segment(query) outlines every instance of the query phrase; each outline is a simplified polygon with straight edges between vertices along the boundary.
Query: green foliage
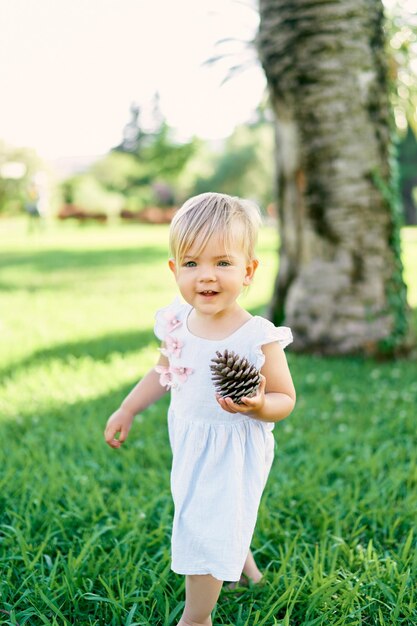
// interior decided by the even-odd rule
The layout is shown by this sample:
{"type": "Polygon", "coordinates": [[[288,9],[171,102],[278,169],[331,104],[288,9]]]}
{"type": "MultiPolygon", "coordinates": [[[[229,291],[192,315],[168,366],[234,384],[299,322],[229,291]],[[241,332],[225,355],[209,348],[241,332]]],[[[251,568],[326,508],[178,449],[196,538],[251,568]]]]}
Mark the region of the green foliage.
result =
{"type": "Polygon", "coordinates": [[[148,183],[157,180],[161,180],[173,183],[176,179],[194,153],[197,145],[196,139],[186,143],[175,143],[171,138],[172,132],[168,125],[164,122],[154,137],[153,141],[140,150],[137,155],[139,162],[146,166],[148,175],[148,183]]]}
{"type": "Polygon", "coordinates": [[[398,0],[386,7],[386,17],[385,26],[387,45],[387,56],[389,71],[391,100],[393,107],[396,125],[399,132],[404,134],[409,123],[416,135],[417,133],[417,75],[415,63],[415,52],[417,41],[417,19],[416,14],[409,0],[398,0]]]}
{"type": "Polygon", "coordinates": [[[399,138],[398,147],[399,186],[401,191],[404,210],[405,224],[417,224],[417,170],[416,166],[417,162],[417,140],[410,126],[408,128],[406,134],[399,138]]]}
{"type": "Polygon", "coordinates": [[[63,194],[66,202],[84,209],[100,210],[110,214],[119,212],[124,208],[136,211],[150,205],[171,206],[176,202],[175,182],[196,149],[197,141],[193,140],[187,143],[178,143],[172,137],[172,131],[163,119],[155,131],[148,133],[137,127],[138,141],[132,143],[134,150],[123,149],[123,144],[92,165],[87,172],[73,177],[62,183],[63,194]]]}
{"type": "Polygon", "coordinates": [[[131,154],[113,151],[95,163],[90,169],[90,173],[102,187],[110,191],[126,194],[141,178],[141,166],[131,154]]]}
{"type": "Polygon", "coordinates": [[[132,105],[131,111],[132,119],[125,129],[125,139],[120,145],[90,167],[88,171],[63,182],[62,187],[65,202],[87,209],[103,210],[109,213],[116,213],[122,208],[137,211],[150,205],[165,206],[178,205],[189,196],[211,190],[252,198],[265,207],[273,200],[273,147],[274,141],[272,124],[267,121],[261,107],[258,112],[258,122],[237,127],[231,136],[216,150],[208,143],[196,138],[186,143],[178,143],[172,137],[172,130],[160,115],[156,115],[158,122],[153,132],[145,132],[140,126],[140,108],[132,105]]]}
{"type": "Polygon", "coordinates": [[[401,249],[401,227],[403,223],[402,206],[399,191],[399,171],[395,139],[393,136],[390,147],[390,158],[389,163],[390,179],[387,184],[378,172],[374,172],[374,183],[381,193],[391,213],[391,221],[389,233],[389,244],[394,260],[394,268],[385,286],[387,305],[387,309],[384,313],[390,315],[393,320],[393,327],[390,335],[380,342],[379,346],[382,354],[390,356],[406,351],[411,347],[410,318],[407,302],[407,289],[403,276],[403,267],[401,249]]]}
{"type": "Polygon", "coordinates": [[[192,184],[191,195],[214,190],[232,195],[254,198],[263,208],[273,201],[273,192],[274,162],[273,152],[274,140],[272,123],[264,122],[255,124],[239,126],[226,141],[220,153],[210,155],[210,169],[204,173],[196,173],[196,179],[192,184]]]}
{"type": "Polygon", "coordinates": [[[244,174],[253,160],[254,156],[254,148],[250,144],[237,149],[226,145],[225,153],[221,154],[216,164],[215,170],[212,175],[207,178],[198,177],[195,183],[195,193],[202,193],[215,189],[223,193],[229,193],[233,189],[237,195],[241,195],[238,189],[242,187],[242,181],[244,178],[244,174]]]}
{"type": "Polygon", "coordinates": [[[183,169],[196,150],[197,143],[194,139],[186,143],[178,143],[172,139],[172,130],[162,118],[157,129],[149,134],[137,128],[138,140],[134,150],[127,150],[120,146],[104,159],[104,163],[98,165],[98,171],[101,175],[101,183],[108,188],[112,183],[113,174],[110,174],[110,179],[105,179],[108,170],[107,161],[114,160],[116,154],[123,157],[125,180],[121,188],[129,199],[140,197],[152,198],[154,204],[161,206],[169,206],[175,204],[176,196],[174,190],[175,182],[183,169]]]}
{"type": "Polygon", "coordinates": [[[385,9],[386,17],[385,23],[386,43],[386,51],[390,96],[396,132],[399,138],[399,184],[402,192],[404,205],[404,214],[408,224],[416,223],[417,209],[417,202],[413,199],[412,188],[415,176],[417,121],[417,74],[415,62],[415,52],[417,44],[417,17],[407,0],[398,0],[394,3],[390,3],[385,9]]]}
{"type": "Polygon", "coordinates": [[[44,169],[44,165],[34,150],[27,148],[15,147],[11,146],[0,140],[0,214],[6,215],[10,215],[18,213],[23,209],[28,198],[28,193],[30,182],[36,172],[44,169]],[[22,176],[16,179],[10,178],[3,172],[6,165],[12,163],[17,163],[22,165],[22,176]]]}
{"type": "Polygon", "coordinates": [[[112,164],[116,163],[118,171],[122,176],[119,182],[126,191],[133,186],[137,187],[149,185],[156,181],[161,181],[173,183],[195,151],[196,144],[194,140],[187,143],[176,143],[171,137],[172,131],[164,121],[158,130],[148,135],[142,134],[143,138],[136,151],[132,152],[123,151],[119,149],[114,150],[90,170],[95,174],[99,176],[102,184],[110,188],[115,183],[114,174],[111,170],[112,164]]]}
{"type": "Polygon", "coordinates": [[[112,190],[106,190],[95,176],[88,174],[81,174],[68,179],[64,184],[64,194],[67,202],[88,211],[95,211],[104,212],[110,215],[117,215],[126,203],[123,194],[112,190]]]}
{"type": "Polygon", "coordinates": [[[212,148],[209,143],[195,138],[188,143],[179,144],[171,139],[171,130],[164,122],[157,132],[142,137],[136,152],[114,150],[98,161],[85,173],[64,181],[62,187],[66,202],[95,210],[104,210],[111,213],[124,208],[137,211],[149,205],[170,206],[180,203],[189,196],[211,190],[252,198],[265,208],[273,200],[273,129],[271,123],[262,120],[257,123],[237,127],[233,133],[219,149],[212,148]]]}
{"type": "MultiPolygon", "coordinates": [[[[4,444],[0,450],[0,607],[11,615],[0,614],[2,624],[106,626],[174,626],[184,605],[184,580],[170,571],[169,555],[172,509],[169,487],[170,454],[166,423],[167,397],[136,419],[125,447],[117,452],[105,446],[102,433],[108,415],[157,358],[158,344],[152,332],[154,310],[170,301],[176,290],[167,268],[167,228],[156,226],[89,228],[81,231],[71,224],[55,225],[33,241],[25,235],[25,224],[4,222],[0,239],[0,270],[2,278],[2,349],[0,353],[0,436],[4,444]]],[[[252,548],[266,576],[263,586],[222,593],[212,623],[221,626],[362,626],[411,626],[417,622],[415,575],[417,570],[415,405],[417,370],[416,362],[377,363],[356,358],[323,359],[287,353],[299,397],[294,414],[275,428],[277,453],[260,511],[252,548]]],[[[244,302],[252,312],[260,314],[270,295],[269,278],[276,274],[276,230],[266,228],[260,233],[260,271],[244,302]]],[[[417,296],[417,283],[413,264],[417,256],[417,240],[414,229],[407,229],[403,262],[413,285],[409,292],[417,296]]]]}

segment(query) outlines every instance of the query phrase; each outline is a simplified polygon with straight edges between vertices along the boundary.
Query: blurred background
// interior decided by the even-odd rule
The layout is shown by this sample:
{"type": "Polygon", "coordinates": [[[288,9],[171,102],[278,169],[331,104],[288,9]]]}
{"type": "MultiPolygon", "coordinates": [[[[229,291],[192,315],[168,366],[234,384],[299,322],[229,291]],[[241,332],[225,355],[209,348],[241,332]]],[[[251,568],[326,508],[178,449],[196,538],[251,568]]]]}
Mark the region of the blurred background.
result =
{"type": "Polygon", "coordinates": [[[259,20],[256,7],[249,4],[182,0],[174,5],[160,0],[153,2],[123,1],[123,9],[112,0],[31,3],[19,1],[1,3],[0,14],[2,32],[0,70],[3,97],[0,104],[0,210],[3,217],[38,210],[41,214],[69,218],[106,220],[115,218],[163,221],[170,216],[169,208],[178,205],[189,195],[212,189],[253,197],[265,207],[273,200],[273,133],[265,95],[265,78],[257,60],[253,42],[259,20]],[[143,212],[156,206],[166,211],[143,212]]]}
{"type": "MultiPolygon", "coordinates": [[[[18,0],[1,2],[0,74],[2,89],[0,108],[0,213],[2,217],[29,214],[69,219],[105,221],[111,219],[162,221],[170,220],[170,208],[177,206],[188,196],[212,189],[254,198],[265,209],[274,202],[274,131],[266,91],[266,81],[254,45],[259,19],[256,3],[179,0],[175,5],[159,0],[153,2],[124,0],[122,9],[112,0],[57,2],[50,0],[34,3],[18,0]]],[[[414,2],[385,1],[389,61],[393,78],[391,92],[398,138],[398,155],[405,224],[416,224],[417,151],[415,106],[417,69],[414,2]]]]}

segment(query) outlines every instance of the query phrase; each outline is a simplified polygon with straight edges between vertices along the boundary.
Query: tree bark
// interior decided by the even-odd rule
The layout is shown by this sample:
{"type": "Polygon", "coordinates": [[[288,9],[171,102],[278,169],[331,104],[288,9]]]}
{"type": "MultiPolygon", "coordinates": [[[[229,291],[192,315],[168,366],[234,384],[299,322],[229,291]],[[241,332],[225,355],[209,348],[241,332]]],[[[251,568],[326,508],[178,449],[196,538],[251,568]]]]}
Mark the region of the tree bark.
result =
{"type": "Polygon", "coordinates": [[[383,33],[383,9],[380,0],[260,0],[259,55],[265,71],[276,121],[277,188],[280,235],[280,266],[269,316],[277,323],[284,322],[293,328],[295,350],[325,354],[380,353],[398,352],[410,344],[406,296],[399,250],[399,227],[396,216],[398,194],[394,193],[390,165],[390,113],[383,33]]]}

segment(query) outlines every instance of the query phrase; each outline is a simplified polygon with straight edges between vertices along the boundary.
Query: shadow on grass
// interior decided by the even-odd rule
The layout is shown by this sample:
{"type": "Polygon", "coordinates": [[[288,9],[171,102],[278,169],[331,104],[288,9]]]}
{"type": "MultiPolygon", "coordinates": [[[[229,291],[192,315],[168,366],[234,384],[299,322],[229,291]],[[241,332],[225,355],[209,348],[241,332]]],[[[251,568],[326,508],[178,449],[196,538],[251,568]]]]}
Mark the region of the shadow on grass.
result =
{"type": "MultiPolygon", "coordinates": [[[[155,580],[178,593],[182,581],[164,573],[169,567],[169,540],[172,518],[172,504],[169,489],[170,452],[166,424],[168,396],[150,408],[133,425],[131,435],[121,450],[109,450],[102,437],[106,420],[136,381],[92,398],[54,404],[38,413],[35,405],[26,404],[18,419],[0,423],[0,438],[6,445],[0,480],[0,505],[2,528],[0,579],[7,579],[7,603],[20,605],[22,611],[36,605],[36,615],[50,616],[50,607],[44,599],[52,596],[64,616],[73,624],[74,604],[78,623],[87,624],[91,614],[96,623],[126,623],[126,615],[111,616],[107,593],[119,593],[114,571],[121,571],[127,583],[123,590],[127,598],[136,584],[147,599],[153,591],[155,580]],[[54,564],[54,587],[51,593],[51,572],[39,563],[54,564]],[[34,569],[37,584],[34,592],[27,563],[34,569]],[[111,582],[112,590],[104,592],[100,579],[111,582]],[[105,599],[101,603],[88,601],[94,594],[105,599]],[[141,579],[134,579],[141,558],[141,579]]],[[[348,581],[346,599],[359,578],[369,586],[357,600],[365,607],[375,602],[386,608],[387,620],[393,609],[381,600],[373,580],[380,580],[392,596],[392,605],[406,587],[414,556],[408,539],[415,526],[415,490],[411,489],[415,464],[414,390],[416,377],[409,363],[381,364],[357,358],[329,358],[291,354],[291,358],[299,399],[294,417],[276,428],[280,451],[268,482],[267,501],[260,511],[255,539],[263,565],[271,564],[269,572],[276,589],[280,579],[307,580],[301,601],[300,615],[309,609],[312,593],[316,593],[317,557],[330,565],[329,579],[337,586],[341,570],[348,581]],[[404,578],[393,578],[392,572],[405,572],[404,578]]],[[[134,345],[146,346],[154,339],[150,328],[135,332],[117,333],[81,342],[68,343],[39,351],[20,365],[24,367],[45,359],[89,356],[104,360],[112,352],[128,353],[134,345]]],[[[218,610],[228,624],[232,610],[226,598],[218,610]]],[[[345,614],[334,605],[333,614],[341,624],[345,614]]],[[[322,587],[322,607],[327,607],[326,587],[322,587]]],[[[270,597],[265,593],[263,606],[271,610],[270,597]]],[[[159,617],[143,623],[163,624],[159,617]]],[[[163,615],[163,601],[154,612],[163,615]]],[[[258,315],[261,307],[254,307],[251,312],[258,315]]]]}
{"type": "MultiPolygon", "coordinates": [[[[2,600],[24,612],[35,607],[34,617],[39,615],[50,616],[50,606],[45,599],[60,595],[60,611],[73,623],[74,610],[78,617],[75,623],[96,624],[126,623],[120,614],[117,623],[105,614],[107,604],[90,603],[84,596],[88,592],[104,595],[100,577],[111,578],[116,570],[127,572],[127,586],[130,590],[129,578],[135,578],[137,562],[144,562],[140,585],[148,592],[152,587],[152,579],[145,573],[163,560],[165,567],[169,568],[169,543],[172,508],[169,486],[169,477],[171,456],[166,425],[166,400],[161,401],[145,414],[147,419],[133,424],[130,438],[121,450],[112,450],[105,443],[103,433],[107,419],[136,381],[88,400],[80,400],[73,403],[57,403],[39,413],[28,405],[17,420],[0,422],[0,436],[13,441],[1,463],[2,468],[0,483],[9,484],[11,488],[0,490],[1,547],[0,580],[7,580],[7,594],[2,600]],[[28,571],[27,562],[39,560],[54,564],[54,590],[48,586],[50,573],[42,566],[36,574],[36,591],[28,571]],[[77,597],[74,608],[74,595],[68,591],[68,579],[77,597]],[[86,619],[93,612],[97,612],[98,621],[86,619]],[[22,548],[29,558],[21,558],[22,548]],[[32,547],[36,546],[37,557],[32,547]]],[[[30,623],[42,623],[31,618],[30,623]]],[[[17,615],[19,621],[23,614],[17,615]]]]}
{"type": "MultiPolygon", "coordinates": [[[[38,350],[20,361],[0,370],[0,378],[4,379],[20,374],[23,370],[42,365],[49,360],[58,360],[65,362],[70,359],[88,357],[96,361],[108,361],[115,352],[122,355],[134,352],[147,346],[153,341],[159,343],[154,334],[152,327],[136,331],[116,332],[83,341],[61,343],[50,348],[38,350]]],[[[377,361],[361,356],[322,357],[318,355],[304,355],[304,359],[320,362],[327,362],[331,366],[337,364],[347,367],[351,364],[357,366],[362,363],[376,364],[377,361]]],[[[252,315],[265,315],[265,306],[257,306],[249,309],[252,315]]],[[[417,308],[413,312],[414,327],[417,335],[417,308]]],[[[303,355],[298,356],[303,360],[303,355]]]]}
{"type": "MultiPolygon", "coordinates": [[[[58,360],[64,363],[70,359],[88,357],[96,361],[108,361],[113,354],[117,353],[122,355],[138,351],[154,341],[159,343],[155,336],[152,327],[136,331],[118,332],[108,334],[83,341],[61,343],[50,348],[41,349],[36,351],[29,356],[0,370],[0,378],[5,379],[19,374],[24,370],[43,365],[49,360],[58,360]]],[[[265,307],[258,306],[250,309],[252,315],[263,315],[265,307]]]]}
{"type": "Polygon", "coordinates": [[[152,340],[158,341],[155,337],[152,329],[142,329],[138,331],[133,331],[113,333],[82,341],[62,343],[54,346],[36,351],[28,357],[0,371],[0,378],[5,378],[16,375],[29,368],[35,367],[39,365],[44,365],[46,360],[59,360],[64,362],[74,358],[77,359],[87,356],[96,361],[105,361],[110,359],[113,354],[117,353],[122,355],[134,352],[150,344],[152,340]]]}
{"type": "MultiPolygon", "coordinates": [[[[137,586],[146,599],[155,587],[155,580],[178,593],[182,580],[166,574],[169,567],[169,540],[172,517],[172,504],[169,489],[170,452],[166,424],[167,397],[151,408],[133,425],[131,435],[122,450],[110,450],[104,442],[102,432],[107,418],[132,386],[124,383],[120,388],[91,399],[52,406],[39,415],[28,404],[18,421],[0,423],[0,436],[9,449],[2,465],[3,489],[0,496],[4,533],[1,546],[7,556],[7,602],[18,603],[22,611],[34,605],[38,614],[50,615],[50,606],[44,597],[59,598],[60,611],[73,623],[74,604],[79,623],[88,624],[87,615],[107,624],[125,623],[126,614],[113,619],[102,579],[118,592],[115,571],[121,571],[128,582],[123,589],[127,598],[137,586]],[[35,570],[37,585],[27,576],[28,562],[34,567],[38,562],[54,563],[54,589],[50,589],[50,571],[40,566],[35,570]],[[142,558],[140,579],[134,578],[138,559],[142,558]],[[88,602],[94,593],[104,602],[88,602]]],[[[318,557],[330,565],[329,579],[337,586],[341,570],[349,582],[346,599],[360,576],[368,587],[358,599],[366,607],[380,598],[375,576],[390,590],[393,605],[409,576],[393,578],[392,571],[411,571],[413,555],[408,539],[414,525],[411,482],[415,456],[412,437],[414,426],[411,397],[407,414],[393,423],[392,406],[398,407],[399,397],[388,406],[391,385],[380,385],[391,368],[379,365],[380,377],[369,377],[371,364],[345,360],[320,359],[322,369],[316,367],[318,358],[294,356],[294,369],[304,384],[309,406],[296,416],[290,431],[278,430],[281,452],[272,470],[266,495],[269,505],[261,507],[255,539],[264,565],[272,564],[268,574],[276,587],[280,577],[306,581],[299,614],[307,611],[314,591],[318,557]],[[331,368],[331,379],[324,377],[326,364],[331,368]]],[[[218,610],[226,624],[237,609],[223,596],[218,610]]],[[[265,610],[271,610],[270,597],[261,589],[265,610]]],[[[345,614],[335,606],[332,610],[340,625],[345,614]]],[[[406,391],[408,382],[402,375],[398,379],[406,391]]],[[[379,605],[386,607],[387,619],[392,607],[381,601],[379,605]]],[[[143,623],[163,624],[159,617],[143,623]]],[[[164,604],[157,605],[157,613],[163,616],[164,604]]],[[[322,603],[328,601],[324,587],[322,603]]],[[[150,611],[149,599],[143,611],[150,611]]]]}

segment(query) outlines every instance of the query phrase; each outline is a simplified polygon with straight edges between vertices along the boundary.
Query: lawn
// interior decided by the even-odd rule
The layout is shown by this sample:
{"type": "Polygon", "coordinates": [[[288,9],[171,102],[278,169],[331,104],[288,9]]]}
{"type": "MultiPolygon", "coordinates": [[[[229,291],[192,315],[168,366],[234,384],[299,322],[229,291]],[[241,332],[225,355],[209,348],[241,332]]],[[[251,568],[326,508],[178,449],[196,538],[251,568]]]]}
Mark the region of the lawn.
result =
{"type": "MultiPolygon", "coordinates": [[[[135,382],[156,361],[158,344],[152,332],[154,310],[168,303],[177,293],[166,263],[166,226],[97,226],[53,225],[43,232],[26,233],[26,223],[1,221],[0,226],[0,382],[0,624],[103,626],[167,626],[175,624],[183,607],[184,581],[170,571],[169,548],[172,507],[169,489],[170,452],[165,422],[167,399],[137,417],[125,447],[117,452],[105,446],[102,433],[107,418],[135,382]]],[[[223,592],[214,615],[215,626],[416,625],[417,617],[416,571],[417,463],[416,429],[417,363],[401,359],[389,364],[355,358],[324,359],[293,354],[287,353],[299,396],[293,416],[275,426],[276,457],[261,508],[252,548],[266,573],[264,585],[247,591],[223,592]]],[[[275,231],[265,227],[260,236],[260,271],[243,303],[253,312],[261,313],[269,297],[277,264],[275,231]]],[[[405,272],[411,305],[417,308],[417,228],[403,230],[405,272]]]]}

